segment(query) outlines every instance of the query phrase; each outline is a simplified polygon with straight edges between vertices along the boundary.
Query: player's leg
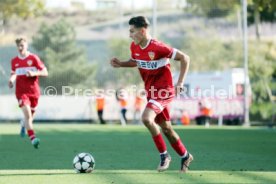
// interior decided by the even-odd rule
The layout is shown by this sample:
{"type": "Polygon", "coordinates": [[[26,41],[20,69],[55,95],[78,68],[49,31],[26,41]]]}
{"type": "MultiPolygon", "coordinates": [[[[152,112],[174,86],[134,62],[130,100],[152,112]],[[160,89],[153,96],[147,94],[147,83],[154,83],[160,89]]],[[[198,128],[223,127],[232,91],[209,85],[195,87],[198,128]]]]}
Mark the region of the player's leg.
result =
{"type": "Polygon", "coordinates": [[[160,162],[157,168],[157,169],[159,172],[164,171],[168,168],[171,160],[171,158],[167,151],[166,145],[159,128],[155,122],[156,113],[151,107],[150,109],[150,105],[146,105],[148,106],[144,111],[142,115],[142,121],[146,127],[147,127],[150,132],[156,147],[158,150],[160,154],[160,162]]]}
{"type": "Polygon", "coordinates": [[[138,124],[137,121],[138,123],[137,116],[138,110],[136,109],[134,109],[133,115],[133,119],[132,124],[138,124]]]}
{"type": "Polygon", "coordinates": [[[122,126],[125,126],[127,122],[125,121],[124,114],[124,109],[121,109],[120,112],[120,121],[122,126]]]}
{"type": "Polygon", "coordinates": [[[25,137],[26,133],[25,125],[25,121],[26,120],[22,119],[20,121],[20,135],[22,138],[25,137]]]}
{"type": "Polygon", "coordinates": [[[125,122],[127,123],[126,112],[127,114],[127,109],[125,108],[123,109],[122,110],[122,115],[125,122]]]}
{"type": "Polygon", "coordinates": [[[36,149],[37,149],[40,143],[40,139],[36,137],[33,126],[33,122],[35,114],[35,111],[38,104],[38,99],[39,101],[38,97],[29,97],[30,103],[30,113],[31,111],[30,116],[31,116],[30,120],[32,121],[29,121],[30,125],[30,130],[27,129],[28,135],[29,135],[33,145],[36,149]],[[31,138],[32,136],[33,138],[32,140],[31,138]]]}
{"type": "Polygon", "coordinates": [[[32,108],[31,106],[31,114],[33,119],[34,119],[35,113],[35,108],[32,108]]]}
{"type": "MultiPolygon", "coordinates": [[[[18,104],[20,108],[25,105],[29,105],[30,103],[30,101],[28,97],[26,96],[28,95],[23,94],[19,96],[16,96],[18,101],[18,104]]],[[[25,119],[25,115],[23,114],[24,116],[22,120],[20,120],[20,135],[21,137],[25,137],[26,132],[25,119]]]]}
{"type": "MultiPolygon", "coordinates": [[[[38,106],[39,97],[32,97],[30,99],[31,105],[31,109],[32,121],[32,125],[33,123],[33,122],[36,110],[37,104],[38,106]]],[[[36,137],[35,137],[33,141],[32,142],[33,146],[37,149],[40,143],[40,139],[36,137]]]]}
{"type": "Polygon", "coordinates": [[[154,120],[156,116],[156,115],[155,111],[150,108],[147,107],[144,111],[142,115],[142,120],[144,124],[148,129],[153,137],[160,134],[160,132],[159,128],[154,121],[154,120]]]}
{"type": "Polygon", "coordinates": [[[38,148],[39,141],[40,140],[36,138],[35,133],[33,127],[33,120],[31,111],[31,107],[28,105],[23,105],[21,108],[24,115],[25,122],[25,126],[27,130],[28,135],[31,141],[35,148],[38,148]]]}
{"type": "Polygon", "coordinates": [[[103,118],[103,110],[98,110],[98,117],[100,121],[101,124],[106,124],[106,123],[103,118]]]}
{"type": "Polygon", "coordinates": [[[193,160],[193,156],[189,153],[184,145],[181,140],[179,136],[174,130],[171,123],[168,118],[169,117],[169,113],[167,108],[166,108],[158,115],[157,120],[158,125],[161,127],[162,131],[169,141],[174,150],[176,151],[181,158],[181,166],[180,170],[183,172],[185,172],[187,171],[191,161],[193,160]]]}
{"type": "MultiPolygon", "coordinates": [[[[29,100],[26,95],[22,95],[20,96],[16,96],[18,101],[18,104],[20,108],[25,104],[30,104],[29,100]]],[[[25,137],[26,132],[25,123],[25,118],[24,118],[20,120],[20,135],[21,137],[25,137]]]]}
{"type": "Polygon", "coordinates": [[[22,106],[21,109],[23,113],[24,117],[25,126],[27,130],[33,129],[32,121],[32,117],[31,108],[29,104],[26,104],[22,106]]]}

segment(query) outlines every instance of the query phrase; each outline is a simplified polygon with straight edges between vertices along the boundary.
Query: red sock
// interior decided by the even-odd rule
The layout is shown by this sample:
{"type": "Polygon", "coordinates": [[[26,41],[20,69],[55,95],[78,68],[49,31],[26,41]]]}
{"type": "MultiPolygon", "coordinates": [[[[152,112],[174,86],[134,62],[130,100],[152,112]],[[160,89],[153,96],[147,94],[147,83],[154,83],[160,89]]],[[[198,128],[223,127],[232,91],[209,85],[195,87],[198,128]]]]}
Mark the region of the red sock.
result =
{"type": "Polygon", "coordinates": [[[30,130],[32,129],[28,130],[27,131],[28,135],[31,141],[36,137],[34,131],[35,130],[30,130]]]}
{"type": "Polygon", "coordinates": [[[154,142],[159,152],[162,153],[166,151],[167,150],[166,145],[161,133],[159,133],[159,134],[153,137],[154,142]]]}
{"type": "Polygon", "coordinates": [[[177,153],[181,156],[183,156],[186,152],[187,151],[185,147],[180,139],[178,139],[175,143],[171,144],[171,145],[177,153]]]}

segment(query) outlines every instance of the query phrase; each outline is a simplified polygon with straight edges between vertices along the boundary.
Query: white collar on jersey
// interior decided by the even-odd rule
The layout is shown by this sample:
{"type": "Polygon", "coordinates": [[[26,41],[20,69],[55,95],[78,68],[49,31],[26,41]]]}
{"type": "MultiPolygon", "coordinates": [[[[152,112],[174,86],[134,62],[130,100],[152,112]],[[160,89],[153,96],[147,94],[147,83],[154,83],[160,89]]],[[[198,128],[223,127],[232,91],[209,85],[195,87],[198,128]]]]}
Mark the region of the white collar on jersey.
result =
{"type": "Polygon", "coordinates": [[[28,50],[26,53],[26,56],[24,57],[19,54],[18,53],[18,58],[23,60],[23,59],[27,58],[30,54],[30,52],[28,50]]]}
{"type": "Polygon", "coordinates": [[[140,47],[142,50],[146,48],[147,48],[150,43],[152,39],[153,38],[149,38],[149,39],[146,45],[144,46],[146,47],[141,47],[140,45],[140,47]]]}

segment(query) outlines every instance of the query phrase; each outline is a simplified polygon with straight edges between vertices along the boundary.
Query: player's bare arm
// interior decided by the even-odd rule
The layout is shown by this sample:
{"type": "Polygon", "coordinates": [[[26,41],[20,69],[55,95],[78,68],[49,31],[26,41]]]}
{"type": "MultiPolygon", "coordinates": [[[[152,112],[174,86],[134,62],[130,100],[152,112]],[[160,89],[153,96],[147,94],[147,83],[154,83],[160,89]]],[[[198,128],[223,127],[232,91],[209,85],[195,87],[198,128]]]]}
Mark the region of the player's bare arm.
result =
{"type": "Polygon", "coordinates": [[[9,88],[13,88],[15,80],[16,80],[16,74],[13,72],[12,71],[8,84],[9,88]]]}
{"type": "Polygon", "coordinates": [[[175,85],[176,91],[177,93],[183,91],[184,86],[183,86],[187,72],[188,72],[190,60],[189,56],[180,51],[177,51],[175,58],[176,61],[180,61],[180,73],[176,86],[175,85]]]}
{"type": "Polygon", "coordinates": [[[130,59],[127,61],[121,61],[117,58],[112,58],[110,61],[110,63],[112,66],[116,68],[121,67],[136,67],[137,65],[135,60],[131,59],[130,59]]]}
{"type": "Polygon", "coordinates": [[[26,75],[26,76],[30,77],[39,76],[44,76],[44,77],[48,76],[48,73],[47,68],[43,68],[42,70],[36,71],[28,71],[26,75]]]}

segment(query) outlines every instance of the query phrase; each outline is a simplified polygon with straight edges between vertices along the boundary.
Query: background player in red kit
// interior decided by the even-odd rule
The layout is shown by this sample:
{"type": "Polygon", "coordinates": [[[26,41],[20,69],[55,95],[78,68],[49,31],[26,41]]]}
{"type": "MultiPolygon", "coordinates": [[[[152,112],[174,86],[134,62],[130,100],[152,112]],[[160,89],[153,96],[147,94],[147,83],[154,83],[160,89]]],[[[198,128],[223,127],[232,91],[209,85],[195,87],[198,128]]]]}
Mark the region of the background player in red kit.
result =
{"type": "Polygon", "coordinates": [[[33,127],[33,120],[36,106],[37,106],[40,93],[39,83],[38,76],[47,76],[48,72],[42,61],[36,55],[29,52],[28,49],[28,44],[26,38],[19,38],[15,40],[18,50],[19,55],[11,60],[11,75],[9,81],[9,86],[11,89],[14,85],[15,80],[16,82],[16,88],[15,93],[20,107],[24,115],[24,122],[22,126],[21,134],[25,133],[24,127],[26,127],[27,132],[32,144],[36,148],[38,148],[40,141],[36,136],[33,127]]]}
{"type": "Polygon", "coordinates": [[[147,93],[147,98],[148,102],[142,116],[142,120],[144,124],[150,132],[157,148],[160,153],[161,160],[157,170],[162,171],[166,170],[169,166],[171,158],[167,150],[166,145],[159,128],[158,125],[160,126],[163,132],[176,152],[181,156],[181,167],[180,169],[183,173],[187,171],[190,163],[193,159],[193,157],[187,150],[183,144],[178,134],[173,129],[171,124],[168,106],[174,97],[175,95],[175,88],[178,89],[176,92],[183,90],[184,80],[188,70],[189,64],[189,57],[185,54],[178,50],[170,47],[163,43],[151,38],[147,30],[149,23],[145,17],[141,16],[130,18],[129,23],[129,33],[133,41],[131,44],[131,59],[124,62],[116,58],[112,58],[110,62],[113,67],[138,67],[141,76],[145,84],[145,88],[147,93]],[[180,61],[180,73],[178,81],[175,87],[173,86],[172,75],[170,69],[170,63],[169,58],[180,61]]]}

